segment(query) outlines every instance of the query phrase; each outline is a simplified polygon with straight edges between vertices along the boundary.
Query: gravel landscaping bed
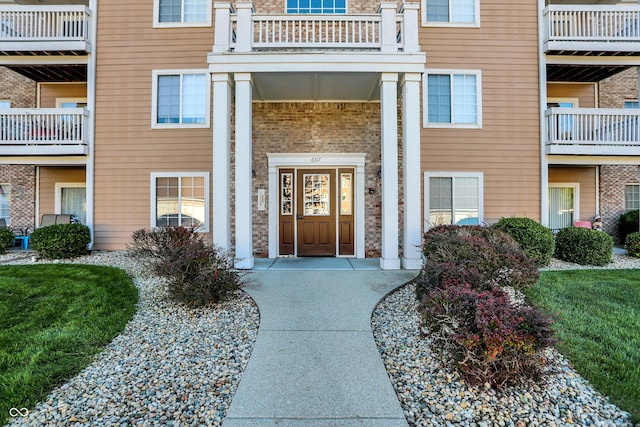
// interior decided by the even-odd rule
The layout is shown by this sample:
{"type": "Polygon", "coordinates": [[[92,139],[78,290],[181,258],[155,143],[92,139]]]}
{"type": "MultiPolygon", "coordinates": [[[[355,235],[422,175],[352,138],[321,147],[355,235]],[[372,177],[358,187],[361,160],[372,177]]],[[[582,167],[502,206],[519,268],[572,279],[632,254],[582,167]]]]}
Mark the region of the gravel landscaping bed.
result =
{"type": "MultiPolygon", "coordinates": [[[[547,363],[545,382],[539,386],[533,383],[525,387],[512,387],[499,391],[483,386],[475,387],[467,385],[451,367],[453,362],[445,360],[441,354],[435,352],[430,339],[421,335],[420,322],[415,295],[415,286],[407,285],[386,297],[376,308],[372,317],[372,325],[376,342],[409,424],[413,426],[539,426],[565,426],[569,425],[590,426],[631,426],[630,415],[611,404],[572,369],[567,360],[553,348],[544,352],[547,363]]],[[[640,268],[640,259],[614,254],[614,262],[603,268],[640,268]]],[[[554,259],[546,270],[592,268],[554,259]]]]}
{"type": "MultiPolygon", "coordinates": [[[[179,426],[221,425],[253,348],[259,323],[259,314],[256,304],[243,292],[238,292],[237,298],[213,307],[197,310],[187,309],[166,299],[161,280],[149,273],[149,267],[130,259],[125,252],[95,252],[91,256],[81,257],[67,262],[114,266],[122,268],[130,274],[139,290],[138,311],[120,335],[116,337],[94,361],[78,375],[54,391],[25,418],[14,418],[9,426],[179,426]]],[[[32,263],[32,255],[19,252],[0,256],[0,263],[32,263]]]]}

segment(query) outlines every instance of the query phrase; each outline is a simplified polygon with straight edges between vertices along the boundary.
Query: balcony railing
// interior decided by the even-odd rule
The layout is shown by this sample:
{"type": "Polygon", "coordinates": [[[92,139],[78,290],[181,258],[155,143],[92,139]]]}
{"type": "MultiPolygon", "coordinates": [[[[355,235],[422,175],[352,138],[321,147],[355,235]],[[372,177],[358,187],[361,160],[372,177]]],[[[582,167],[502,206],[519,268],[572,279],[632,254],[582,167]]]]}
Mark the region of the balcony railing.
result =
{"type": "Polygon", "coordinates": [[[552,51],[620,52],[640,52],[640,6],[632,5],[619,6],[591,5],[570,6],[566,5],[551,5],[544,9],[545,27],[545,51],[552,51]]]}
{"type": "Polygon", "coordinates": [[[546,111],[547,127],[547,154],[588,155],[640,155],[640,110],[622,109],[561,108],[551,108],[546,111]]]}
{"type": "Polygon", "coordinates": [[[0,109],[0,155],[86,155],[88,151],[87,124],[89,115],[87,109],[42,108],[44,109],[0,109]]]}
{"type": "Polygon", "coordinates": [[[396,3],[381,3],[379,13],[356,15],[351,14],[311,15],[288,14],[288,15],[255,14],[251,3],[239,2],[236,9],[230,8],[228,3],[214,3],[216,18],[214,52],[246,52],[285,49],[298,50],[316,50],[321,49],[344,50],[370,50],[384,52],[419,52],[418,37],[418,4],[404,3],[398,12],[396,3]]]}
{"type": "Polygon", "coordinates": [[[47,51],[51,50],[62,51],[87,50],[89,41],[89,21],[90,11],[85,5],[43,6],[3,5],[0,8],[0,51],[47,51]]]}

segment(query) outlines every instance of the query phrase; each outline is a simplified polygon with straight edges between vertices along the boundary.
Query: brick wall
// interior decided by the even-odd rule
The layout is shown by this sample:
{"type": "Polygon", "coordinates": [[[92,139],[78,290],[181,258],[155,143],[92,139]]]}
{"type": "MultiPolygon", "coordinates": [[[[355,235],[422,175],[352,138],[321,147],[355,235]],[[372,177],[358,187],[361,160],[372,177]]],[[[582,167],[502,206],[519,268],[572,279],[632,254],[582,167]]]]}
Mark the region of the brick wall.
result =
{"type": "Polygon", "coordinates": [[[617,74],[599,83],[599,108],[624,108],[624,101],[634,100],[638,100],[638,72],[635,67],[617,74]]]}
{"type": "Polygon", "coordinates": [[[8,184],[10,189],[10,227],[17,231],[28,228],[32,231],[34,227],[35,209],[35,166],[29,165],[0,165],[0,185],[4,185],[8,184]]]}
{"type": "Polygon", "coordinates": [[[33,81],[4,67],[0,67],[0,100],[11,100],[11,108],[36,108],[36,82],[33,81]]]}
{"type": "Polygon", "coordinates": [[[605,231],[615,237],[617,233],[617,220],[620,214],[625,213],[625,184],[638,184],[638,166],[632,165],[602,165],[600,169],[600,208],[603,221],[603,227],[605,231]]]}
{"type": "MultiPolygon", "coordinates": [[[[253,146],[252,150],[253,166],[256,175],[253,181],[253,192],[254,254],[258,257],[266,257],[268,252],[268,220],[267,211],[257,211],[257,190],[261,188],[268,191],[268,164],[267,153],[367,153],[365,167],[365,256],[370,257],[379,257],[381,249],[381,180],[378,175],[381,165],[381,124],[379,103],[335,103],[320,102],[316,103],[253,103],[253,146]],[[370,186],[374,191],[373,195],[368,193],[370,186]]],[[[400,219],[399,230],[402,230],[402,206],[400,206],[400,219]]],[[[400,188],[402,186],[400,168],[400,188]]]]}

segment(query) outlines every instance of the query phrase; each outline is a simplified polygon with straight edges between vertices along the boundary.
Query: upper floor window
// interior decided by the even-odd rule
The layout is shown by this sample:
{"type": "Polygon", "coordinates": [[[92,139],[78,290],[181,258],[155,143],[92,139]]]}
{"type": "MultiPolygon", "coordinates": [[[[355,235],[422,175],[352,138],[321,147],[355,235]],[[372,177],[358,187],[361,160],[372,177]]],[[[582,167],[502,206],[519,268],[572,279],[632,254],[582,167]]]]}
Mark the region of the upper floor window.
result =
{"type": "Polygon", "coordinates": [[[423,25],[429,25],[438,26],[442,25],[465,26],[479,26],[479,0],[423,0],[423,25]]]}
{"type": "Polygon", "coordinates": [[[210,80],[207,73],[203,71],[186,70],[184,71],[154,71],[153,88],[152,128],[191,127],[203,128],[209,126],[209,118],[210,80]]]}
{"type": "Polygon", "coordinates": [[[211,26],[212,4],[211,0],[154,0],[154,27],[198,26],[211,26]]]}
{"type": "Polygon", "coordinates": [[[482,126],[481,101],[481,76],[479,71],[461,73],[435,70],[428,71],[425,77],[426,81],[423,85],[426,93],[425,126],[430,127],[465,127],[478,128],[482,126]]]}
{"type": "Polygon", "coordinates": [[[346,14],[346,0],[287,0],[287,13],[292,14],[346,14]]]}

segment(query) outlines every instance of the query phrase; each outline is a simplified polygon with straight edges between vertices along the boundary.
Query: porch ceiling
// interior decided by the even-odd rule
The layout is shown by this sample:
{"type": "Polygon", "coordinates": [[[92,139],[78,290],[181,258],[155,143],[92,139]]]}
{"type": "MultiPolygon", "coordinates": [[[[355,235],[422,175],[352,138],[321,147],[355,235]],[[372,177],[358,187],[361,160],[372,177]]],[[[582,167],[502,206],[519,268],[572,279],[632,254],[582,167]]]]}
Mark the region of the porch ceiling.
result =
{"type": "Polygon", "coordinates": [[[359,101],[363,102],[379,100],[380,96],[379,89],[380,73],[350,72],[266,72],[266,73],[253,73],[253,99],[257,101],[359,101]]]}
{"type": "Polygon", "coordinates": [[[87,65],[4,65],[8,68],[32,80],[39,82],[86,82],[87,78],[87,65]]]}
{"type": "Polygon", "coordinates": [[[548,64],[547,67],[547,81],[555,81],[560,82],[564,81],[573,82],[598,82],[630,68],[628,65],[613,65],[609,66],[595,65],[594,66],[582,65],[548,64]]]}

